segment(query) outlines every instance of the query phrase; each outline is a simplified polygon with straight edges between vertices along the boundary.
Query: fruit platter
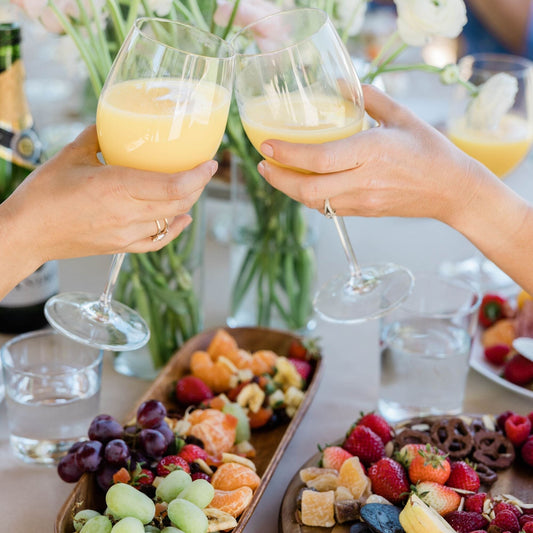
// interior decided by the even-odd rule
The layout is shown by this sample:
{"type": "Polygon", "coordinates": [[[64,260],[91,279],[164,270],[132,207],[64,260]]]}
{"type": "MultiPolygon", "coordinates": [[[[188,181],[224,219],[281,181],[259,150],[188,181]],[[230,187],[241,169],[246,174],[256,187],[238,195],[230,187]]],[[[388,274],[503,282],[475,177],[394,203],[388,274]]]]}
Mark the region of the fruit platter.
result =
{"type": "Polygon", "coordinates": [[[526,416],[507,411],[497,416],[481,415],[435,416],[408,420],[392,427],[380,415],[373,413],[361,414],[340,441],[319,447],[319,452],[301,466],[289,484],[280,509],[279,528],[281,533],[468,533],[505,533],[533,533],[533,411],[526,416]]]}
{"type": "Polygon", "coordinates": [[[510,299],[498,294],[487,294],[483,297],[479,314],[479,332],[473,347],[471,358],[471,366],[478,372],[494,382],[523,396],[533,398],[533,362],[513,346],[515,339],[522,337],[533,337],[533,300],[529,294],[524,291],[520,291],[516,298],[510,299]]]}
{"type": "Polygon", "coordinates": [[[263,328],[219,328],[196,335],[181,347],[122,423],[105,413],[95,416],[88,429],[88,439],[75,444],[57,466],[58,473],[63,481],[77,483],[57,516],[54,533],[107,533],[166,532],[204,533],[218,531],[241,532],[259,501],[283,453],[314,396],[321,374],[321,358],[313,341],[306,344],[291,333],[263,328]]]}

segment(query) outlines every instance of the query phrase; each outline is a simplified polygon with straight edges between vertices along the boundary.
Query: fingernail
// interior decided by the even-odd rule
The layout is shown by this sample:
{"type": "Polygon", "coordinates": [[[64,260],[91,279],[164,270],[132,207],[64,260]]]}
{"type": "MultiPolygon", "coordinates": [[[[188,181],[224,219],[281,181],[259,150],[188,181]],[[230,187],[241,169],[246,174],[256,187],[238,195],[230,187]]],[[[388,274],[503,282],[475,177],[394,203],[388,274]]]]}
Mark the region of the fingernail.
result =
{"type": "Polygon", "coordinates": [[[258,172],[262,175],[264,176],[266,168],[265,161],[261,161],[257,166],[258,172]]]}
{"type": "Polygon", "coordinates": [[[211,175],[214,175],[216,172],[218,168],[218,162],[214,160],[210,162],[209,168],[211,175]]]}
{"type": "Polygon", "coordinates": [[[272,157],[274,152],[273,149],[273,148],[270,144],[266,143],[263,143],[261,146],[261,152],[267,157],[272,157]]]}

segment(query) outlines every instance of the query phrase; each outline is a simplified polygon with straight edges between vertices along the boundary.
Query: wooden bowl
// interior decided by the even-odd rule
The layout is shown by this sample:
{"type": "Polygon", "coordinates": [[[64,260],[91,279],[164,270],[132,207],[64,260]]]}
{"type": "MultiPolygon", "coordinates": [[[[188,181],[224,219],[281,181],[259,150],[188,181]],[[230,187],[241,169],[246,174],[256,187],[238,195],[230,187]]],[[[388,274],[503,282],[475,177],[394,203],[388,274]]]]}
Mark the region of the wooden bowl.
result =
{"type": "MultiPolygon", "coordinates": [[[[309,379],[303,402],[290,422],[269,430],[256,431],[252,433],[251,442],[257,452],[254,460],[261,482],[254,494],[251,503],[238,520],[238,524],[231,533],[241,533],[259,501],[279,461],[308,408],[317,389],[322,371],[322,362],[319,357],[315,362],[313,372],[309,379]]],[[[179,409],[172,399],[175,382],[181,377],[189,372],[189,362],[192,354],[199,349],[205,351],[219,327],[201,333],[187,341],[162,370],[151,386],[132,409],[125,422],[134,418],[139,404],[149,399],[157,399],[163,402],[169,411],[174,411],[179,409]]],[[[84,474],[71,493],[60,510],[55,523],[55,533],[70,533],[74,532],[73,517],[80,509],[94,509],[102,511],[106,508],[102,492],[98,489],[93,475],[84,474]]],[[[239,347],[252,352],[261,349],[269,349],[280,355],[286,355],[292,341],[299,338],[290,332],[254,327],[248,328],[225,328],[235,339],[239,347]]]]}

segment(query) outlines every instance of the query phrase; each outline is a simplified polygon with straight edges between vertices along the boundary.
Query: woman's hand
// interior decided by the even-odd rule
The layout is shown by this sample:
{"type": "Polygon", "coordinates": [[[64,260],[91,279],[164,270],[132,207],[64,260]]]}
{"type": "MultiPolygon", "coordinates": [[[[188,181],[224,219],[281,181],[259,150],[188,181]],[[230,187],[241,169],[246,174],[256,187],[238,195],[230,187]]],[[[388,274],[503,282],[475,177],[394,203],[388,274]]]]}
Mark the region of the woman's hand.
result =
{"type": "Polygon", "coordinates": [[[261,150],[264,155],[283,165],[308,171],[313,174],[305,174],[267,162],[260,163],[259,170],[268,182],[294,199],[322,212],[327,197],[338,215],[426,217],[432,217],[453,225],[454,219],[466,210],[469,203],[475,195],[481,180],[499,181],[480,164],[468,157],[441,134],[372,86],[364,86],[364,99],[367,113],[380,125],[344,139],[319,145],[290,143],[270,140],[262,145],[261,150]]]}
{"type": "Polygon", "coordinates": [[[208,161],[189,171],[167,174],[101,164],[96,156],[99,150],[95,126],[91,126],[53,158],[34,171],[0,207],[0,256],[25,264],[20,269],[27,275],[47,260],[122,252],[143,252],[159,250],[178,235],[192,221],[188,213],[217,169],[216,161],[208,161]],[[166,217],[169,224],[168,235],[155,242],[151,237],[158,232],[157,220],[162,228],[166,217]]]}

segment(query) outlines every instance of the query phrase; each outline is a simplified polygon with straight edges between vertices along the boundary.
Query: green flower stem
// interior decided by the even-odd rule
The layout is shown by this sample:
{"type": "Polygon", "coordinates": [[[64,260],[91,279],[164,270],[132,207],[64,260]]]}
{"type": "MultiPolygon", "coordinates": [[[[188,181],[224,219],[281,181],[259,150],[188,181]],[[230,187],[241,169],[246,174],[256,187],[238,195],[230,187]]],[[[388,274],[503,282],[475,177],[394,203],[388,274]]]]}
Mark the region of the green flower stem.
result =
{"type": "Polygon", "coordinates": [[[206,30],[204,31],[209,31],[209,26],[206,22],[201,10],[196,0],[189,0],[189,4],[195,21],[201,29],[206,30]]]}
{"type": "MultiPolygon", "coordinates": [[[[99,65],[104,79],[111,68],[112,64],[111,53],[110,55],[108,40],[105,34],[105,30],[102,23],[97,7],[94,0],[90,0],[93,17],[96,27],[96,49],[99,53],[100,58],[99,65]]],[[[88,16],[85,12],[83,16],[88,16]]]]}
{"type": "Polygon", "coordinates": [[[225,28],[222,34],[222,39],[226,39],[233,25],[234,20],[240,3],[240,0],[236,0],[233,7],[228,23],[225,28]]]}
{"type": "Polygon", "coordinates": [[[87,67],[90,81],[95,94],[95,95],[99,95],[103,86],[103,80],[98,71],[95,67],[91,53],[90,48],[61,10],[57,8],[54,0],[49,0],[49,6],[57,17],[65,31],[72,39],[78,49],[83,60],[87,67]]]}
{"type": "Polygon", "coordinates": [[[377,56],[371,61],[369,68],[369,73],[374,73],[377,69],[379,65],[383,62],[383,59],[390,49],[395,43],[399,36],[398,32],[396,31],[391,34],[382,47],[379,52],[377,56]]]}
{"type": "Polygon", "coordinates": [[[141,3],[140,0],[132,0],[129,7],[128,15],[126,23],[126,31],[127,33],[134,23],[135,19],[138,18],[139,8],[141,3]]]}
{"type": "Polygon", "coordinates": [[[116,37],[119,43],[123,42],[125,38],[127,33],[120,9],[120,7],[115,0],[106,0],[107,6],[108,6],[116,37]]]}

